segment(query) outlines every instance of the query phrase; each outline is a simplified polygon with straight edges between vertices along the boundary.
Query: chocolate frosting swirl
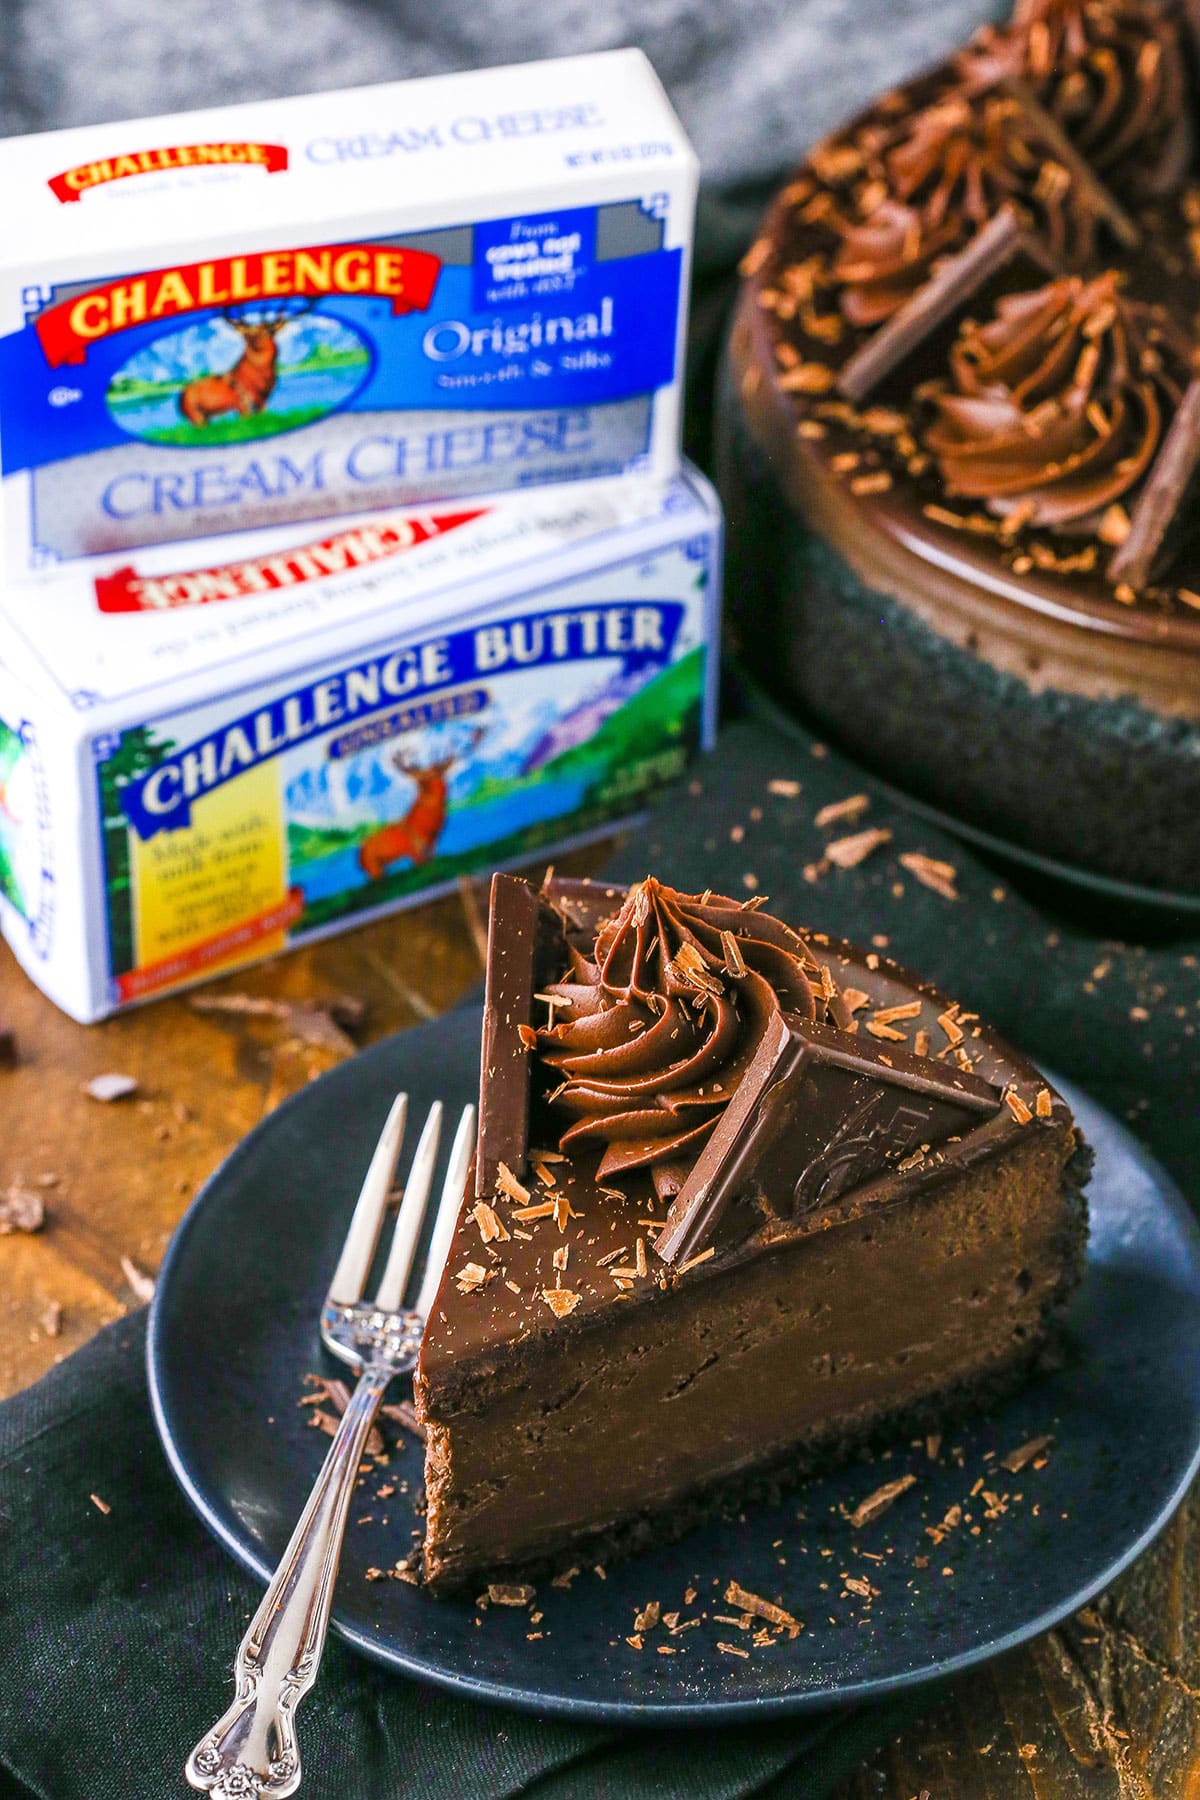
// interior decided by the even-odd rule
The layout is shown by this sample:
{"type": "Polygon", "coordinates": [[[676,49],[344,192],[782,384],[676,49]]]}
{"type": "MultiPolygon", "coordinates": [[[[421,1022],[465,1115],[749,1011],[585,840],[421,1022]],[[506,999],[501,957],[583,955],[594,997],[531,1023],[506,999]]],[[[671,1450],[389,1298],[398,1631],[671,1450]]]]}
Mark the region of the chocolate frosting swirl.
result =
{"type": "Polygon", "coordinates": [[[1094,250],[1095,218],[1088,195],[1076,189],[1067,170],[1031,143],[1028,123],[1018,101],[1002,93],[953,93],[907,118],[886,146],[869,155],[857,198],[858,216],[829,215],[842,240],[832,260],[831,274],[841,288],[840,307],[851,325],[866,328],[880,324],[926,282],[937,259],[962,247],[1007,201],[1018,205],[1055,261],[1071,267],[1086,262],[1094,250]]]}
{"type": "Polygon", "coordinates": [[[947,495],[981,499],[996,516],[1018,513],[1025,524],[1047,527],[1092,526],[1105,508],[1124,497],[1144,477],[1188,379],[1186,347],[1153,308],[1121,298],[1116,272],[1109,271],[1090,281],[1067,277],[1036,290],[1004,296],[986,323],[964,322],[950,355],[953,391],[931,391],[937,417],[924,434],[925,447],[936,457],[947,495]]]}
{"type": "Polygon", "coordinates": [[[1143,193],[1165,192],[1182,180],[1191,153],[1185,98],[1186,78],[1178,24],[1156,0],[1018,0],[1008,26],[986,30],[961,59],[964,71],[982,81],[1012,75],[1024,82],[1102,178],[1143,193]]]}
{"type": "Polygon", "coordinates": [[[571,948],[571,969],[547,990],[566,1016],[537,1034],[542,1062],[563,1078],[548,1098],[552,1108],[568,1120],[559,1138],[562,1149],[594,1144],[604,1146],[597,1173],[602,1180],[649,1168],[659,1194],[677,1192],[759,1047],[772,1018],[783,1011],[844,1027],[850,1019],[831,976],[800,936],[766,913],[721,896],[685,896],[651,878],[630,889],[619,911],[600,927],[593,946],[571,948]]]}

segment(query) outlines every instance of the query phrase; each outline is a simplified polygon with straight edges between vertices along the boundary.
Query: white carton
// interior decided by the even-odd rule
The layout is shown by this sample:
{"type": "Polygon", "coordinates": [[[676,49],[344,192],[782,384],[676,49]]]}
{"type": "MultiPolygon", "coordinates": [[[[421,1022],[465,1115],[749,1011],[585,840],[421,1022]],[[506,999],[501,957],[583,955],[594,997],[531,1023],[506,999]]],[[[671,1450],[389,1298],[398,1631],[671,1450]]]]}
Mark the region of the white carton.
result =
{"type": "Polygon", "coordinates": [[[678,465],[679,378],[697,169],[693,152],[642,53],[621,51],[18,138],[0,143],[0,468],[3,484],[4,569],[11,578],[89,558],[205,535],[569,479],[670,475],[678,465]]]}
{"type": "Polygon", "coordinates": [[[517,861],[635,813],[712,735],[719,603],[721,516],[708,484],[688,470],[670,481],[557,486],[473,502],[204,541],[170,553],[159,546],[118,570],[78,570],[0,594],[0,927],[31,977],[66,1011],[84,1021],[424,897],[466,872],[517,861]]]}

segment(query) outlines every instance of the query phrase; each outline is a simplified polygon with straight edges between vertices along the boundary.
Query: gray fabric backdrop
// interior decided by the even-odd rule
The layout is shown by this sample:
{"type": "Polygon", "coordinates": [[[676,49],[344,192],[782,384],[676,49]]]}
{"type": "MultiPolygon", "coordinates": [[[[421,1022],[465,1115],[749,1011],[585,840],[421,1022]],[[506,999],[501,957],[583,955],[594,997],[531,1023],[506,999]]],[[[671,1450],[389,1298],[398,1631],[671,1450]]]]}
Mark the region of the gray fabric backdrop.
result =
{"type": "Polygon", "coordinates": [[[659,70],[700,153],[708,184],[738,185],[775,170],[872,94],[941,55],[996,9],[993,0],[0,0],[0,135],[10,134],[633,44],[642,46],[659,70]]]}

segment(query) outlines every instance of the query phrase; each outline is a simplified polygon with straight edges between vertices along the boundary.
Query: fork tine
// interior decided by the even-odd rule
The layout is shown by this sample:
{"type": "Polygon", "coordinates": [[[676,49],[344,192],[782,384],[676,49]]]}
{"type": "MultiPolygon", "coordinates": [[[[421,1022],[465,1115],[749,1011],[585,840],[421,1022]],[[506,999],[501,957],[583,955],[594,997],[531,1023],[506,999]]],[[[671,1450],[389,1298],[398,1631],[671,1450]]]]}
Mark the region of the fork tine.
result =
{"type": "Polygon", "coordinates": [[[387,1312],[395,1311],[401,1304],[421,1231],[433,1183],[443,1112],[442,1101],[435,1101],[431,1106],[414,1155],[412,1166],[404,1187],[404,1192],[389,1254],[374,1302],[376,1309],[387,1312]]]}
{"type": "Polygon", "coordinates": [[[413,1308],[423,1321],[428,1319],[446,1263],[465,1190],[467,1175],[475,1145],[475,1108],[469,1105],[463,1110],[452,1148],[447,1172],[439,1202],[422,1282],[413,1308]]]}
{"type": "Polygon", "coordinates": [[[330,1284],[328,1303],[350,1306],[360,1300],[374,1254],[405,1132],[407,1112],[407,1094],[399,1094],[393,1103],[362,1186],[340,1257],[330,1284]]]}

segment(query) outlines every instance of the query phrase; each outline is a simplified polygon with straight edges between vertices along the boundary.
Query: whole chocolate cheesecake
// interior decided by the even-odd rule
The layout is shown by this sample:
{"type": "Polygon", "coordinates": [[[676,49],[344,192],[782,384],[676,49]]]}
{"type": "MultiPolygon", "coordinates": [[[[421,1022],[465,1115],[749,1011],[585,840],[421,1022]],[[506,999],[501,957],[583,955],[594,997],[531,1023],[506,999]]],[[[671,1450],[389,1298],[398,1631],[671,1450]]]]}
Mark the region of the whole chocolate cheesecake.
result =
{"type": "Polygon", "coordinates": [[[726,360],[718,430],[718,480],[728,513],[733,633],[750,668],[780,698],[909,790],[1021,846],[1111,877],[1168,890],[1200,892],[1200,543],[1194,475],[1200,455],[1200,385],[1194,377],[1200,297],[1200,188],[1195,179],[1193,48],[1182,13],[1158,0],[1022,0],[1009,24],[987,30],[947,63],[885,97],[817,148],[777,197],[747,258],[726,360]]]}
{"type": "Polygon", "coordinates": [[[553,879],[541,890],[499,874],[492,889],[476,1164],[440,1290],[427,1324],[414,1391],[426,1438],[425,1580],[435,1590],[587,1549],[593,1560],[680,1532],[701,1515],[848,1454],[870,1439],[938,1421],[1013,1384],[1030,1367],[1081,1274],[1087,1229],[1082,1189],[1089,1160],[1065,1103],[1034,1070],[968,1013],[882,958],[812,932],[802,936],[751,902],[680,894],[650,878],[627,891],[553,879]]]}

